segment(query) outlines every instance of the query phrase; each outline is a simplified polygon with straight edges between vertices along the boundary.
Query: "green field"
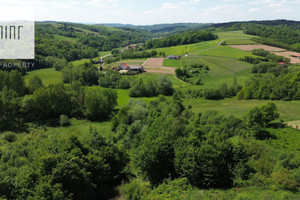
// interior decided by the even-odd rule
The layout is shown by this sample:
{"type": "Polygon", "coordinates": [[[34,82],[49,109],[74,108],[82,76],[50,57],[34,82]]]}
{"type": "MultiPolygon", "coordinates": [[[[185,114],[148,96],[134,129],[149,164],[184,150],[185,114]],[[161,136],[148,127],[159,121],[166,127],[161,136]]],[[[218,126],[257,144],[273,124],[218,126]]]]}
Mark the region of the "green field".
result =
{"type": "Polygon", "coordinates": [[[176,59],[177,60],[165,59],[164,58],[163,65],[163,66],[176,67],[181,67],[181,61],[176,59]]]}
{"type": "Polygon", "coordinates": [[[73,38],[60,35],[53,35],[54,39],[57,40],[64,40],[76,43],[79,39],[80,38],[73,38]]]}
{"type": "Polygon", "coordinates": [[[212,76],[222,76],[230,74],[238,73],[247,69],[251,68],[252,65],[245,62],[239,61],[238,60],[226,57],[206,56],[190,56],[188,57],[183,57],[181,60],[181,64],[183,65],[202,64],[207,66],[210,68],[209,73],[212,76]]]}
{"type": "Polygon", "coordinates": [[[215,33],[219,36],[220,39],[225,41],[228,45],[241,45],[254,44],[258,44],[250,39],[255,37],[257,36],[254,36],[245,34],[241,31],[229,31],[227,32],[219,32],[215,33]]]}
{"type": "Polygon", "coordinates": [[[214,48],[204,51],[197,52],[196,55],[209,56],[215,56],[220,57],[233,58],[237,59],[242,58],[246,56],[252,56],[254,55],[250,53],[239,49],[227,46],[220,46],[215,48],[214,48]]]}
{"type": "Polygon", "coordinates": [[[300,101],[289,101],[291,102],[283,101],[260,100],[237,100],[236,98],[232,98],[221,100],[207,100],[202,98],[200,99],[184,99],[184,105],[192,105],[192,109],[195,113],[208,111],[209,110],[215,110],[225,115],[233,115],[237,117],[242,117],[250,109],[259,106],[263,105],[269,102],[274,102],[277,106],[280,113],[281,117],[284,121],[294,121],[300,119],[299,112],[300,114],[300,101]]]}
{"type": "Polygon", "coordinates": [[[41,69],[28,72],[26,76],[25,77],[25,82],[28,86],[29,80],[29,79],[35,75],[38,75],[42,80],[44,85],[46,86],[50,84],[57,83],[63,82],[62,81],[62,73],[57,71],[53,68],[44,68],[46,69],[41,69]]]}
{"type": "Polygon", "coordinates": [[[165,52],[166,56],[173,55],[185,55],[186,53],[193,52],[197,51],[202,50],[216,46],[219,42],[221,40],[212,40],[214,41],[209,41],[203,42],[187,45],[183,45],[170,47],[154,49],[155,50],[158,52],[165,52]]]}
{"type": "Polygon", "coordinates": [[[266,146],[270,148],[274,151],[278,151],[279,154],[280,152],[280,150],[297,151],[298,150],[299,152],[300,148],[300,133],[298,130],[290,128],[291,127],[287,127],[283,129],[268,129],[269,132],[274,136],[276,136],[276,138],[267,140],[266,141],[262,141],[266,146]]]}
{"type": "MultiPolygon", "coordinates": [[[[90,58],[82,59],[70,62],[74,65],[77,66],[82,65],[86,63],[89,63],[90,61],[90,59],[88,59],[90,58]]],[[[110,53],[110,51],[102,51],[104,52],[99,52],[99,57],[96,57],[91,60],[97,61],[100,59],[98,58],[105,56],[105,55],[109,55],[110,53]]]]}
{"type": "Polygon", "coordinates": [[[71,126],[65,127],[47,127],[46,132],[48,134],[59,134],[62,138],[66,138],[72,135],[76,135],[78,138],[82,139],[86,138],[86,135],[90,133],[89,132],[91,127],[94,129],[98,130],[100,134],[104,137],[108,137],[112,136],[111,133],[111,122],[91,122],[86,120],[82,120],[72,119],[71,122],[71,126]]]}

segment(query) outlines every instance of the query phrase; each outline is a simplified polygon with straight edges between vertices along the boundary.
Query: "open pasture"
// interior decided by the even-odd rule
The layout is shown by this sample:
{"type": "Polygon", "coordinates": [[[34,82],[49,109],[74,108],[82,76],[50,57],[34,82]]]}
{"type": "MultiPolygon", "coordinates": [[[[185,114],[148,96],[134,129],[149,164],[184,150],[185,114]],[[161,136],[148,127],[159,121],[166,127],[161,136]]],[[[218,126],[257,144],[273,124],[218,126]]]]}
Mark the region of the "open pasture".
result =
{"type": "Polygon", "coordinates": [[[263,49],[270,52],[277,52],[288,51],[285,49],[280,48],[267,45],[229,45],[232,47],[240,49],[246,51],[252,51],[254,49],[263,49]]]}
{"type": "Polygon", "coordinates": [[[215,48],[214,48],[204,51],[202,51],[195,53],[196,55],[209,56],[224,57],[229,58],[233,58],[238,59],[247,56],[253,56],[251,53],[246,51],[235,48],[228,46],[220,46],[215,48]]]}
{"type": "Polygon", "coordinates": [[[57,71],[53,68],[46,68],[44,69],[40,69],[28,72],[26,76],[25,77],[25,83],[28,85],[30,78],[36,75],[39,76],[42,80],[43,84],[46,86],[50,84],[58,83],[62,82],[62,73],[57,71]]]}
{"type": "Polygon", "coordinates": [[[285,101],[258,100],[239,100],[235,98],[231,98],[220,100],[207,100],[202,98],[198,99],[183,99],[184,105],[191,105],[193,112],[197,113],[200,112],[204,112],[210,110],[215,110],[227,116],[232,115],[237,117],[241,117],[247,113],[249,109],[266,104],[266,103],[273,102],[277,105],[281,118],[285,121],[294,121],[300,119],[299,112],[300,114],[300,101],[293,101],[289,102],[285,101]]]}
{"type": "Polygon", "coordinates": [[[227,45],[239,45],[254,44],[258,44],[254,41],[250,39],[255,37],[257,36],[254,36],[245,34],[241,31],[229,31],[227,32],[216,32],[220,39],[225,41],[227,45]]]}

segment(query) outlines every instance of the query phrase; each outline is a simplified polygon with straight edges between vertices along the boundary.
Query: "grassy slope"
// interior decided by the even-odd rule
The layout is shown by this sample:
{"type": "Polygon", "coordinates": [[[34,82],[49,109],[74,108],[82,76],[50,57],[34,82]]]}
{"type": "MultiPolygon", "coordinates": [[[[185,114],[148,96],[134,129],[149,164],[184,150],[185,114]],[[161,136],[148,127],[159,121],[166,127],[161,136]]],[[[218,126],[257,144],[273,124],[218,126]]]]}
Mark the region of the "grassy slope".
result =
{"type": "Polygon", "coordinates": [[[254,44],[258,44],[250,39],[256,36],[253,36],[244,34],[242,31],[230,31],[228,32],[217,32],[216,34],[229,45],[239,45],[254,44]]]}
{"type": "Polygon", "coordinates": [[[229,58],[233,58],[237,59],[241,58],[245,56],[253,56],[251,53],[235,48],[227,46],[220,46],[218,47],[204,51],[198,52],[197,51],[196,55],[209,56],[224,57],[229,58]]]}
{"type": "Polygon", "coordinates": [[[198,51],[204,49],[205,49],[216,46],[220,40],[212,40],[214,41],[209,41],[203,42],[187,45],[183,45],[171,47],[162,48],[154,49],[155,50],[158,52],[165,52],[166,56],[171,55],[183,55],[187,53],[185,52],[191,52],[198,51]]]}
{"type": "Polygon", "coordinates": [[[71,42],[75,42],[74,43],[78,41],[80,39],[78,38],[74,38],[58,35],[53,35],[54,39],[57,40],[66,40],[71,42]]]}
{"type": "MultiPolygon", "coordinates": [[[[200,99],[184,99],[184,105],[192,105],[192,109],[195,113],[208,111],[209,110],[215,110],[225,115],[233,115],[237,117],[241,117],[248,112],[249,109],[266,104],[266,103],[271,102],[270,100],[237,100],[236,98],[232,98],[221,100],[207,100],[202,98],[200,99]]],[[[300,107],[300,101],[289,101],[291,102],[284,101],[271,101],[273,102],[277,105],[278,109],[283,120],[287,121],[291,121],[299,119],[300,107]]]]}
{"type": "Polygon", "coordinates": [[[62,137],[64,138],[68,137],[72,135],[75,135],[81,139],[85,139],[87,134],[89,134],[90,129],[91,127],[99,131],[100,134],[104,137],[110,137],[111,135],[111,122],[91,122],[86,120],[82,120],[72,119],[71,122],[71,126],[65,127],[47,127],[46,133],[49,134],[58,134],[62,137]]]}
{"type": "Polygon", "coordinates": [[[176,60],[164,59],[163,64],[163,66],[176,67],[181,67],[181,61],[180,60],[176,60]]]}
{"type": "Polygon", "coordinates": [[[53,68],[44,68],[46,69],[41,69],[28,72],[26,76],[25,77],[25,83],[27,84],[29,83],[29,79],[35,75],[38,75],[42,80],[44,85],[46,86],[50,84],[57,83],[63,82],[62,81],[62,73],[57,71],[53,68]]]}

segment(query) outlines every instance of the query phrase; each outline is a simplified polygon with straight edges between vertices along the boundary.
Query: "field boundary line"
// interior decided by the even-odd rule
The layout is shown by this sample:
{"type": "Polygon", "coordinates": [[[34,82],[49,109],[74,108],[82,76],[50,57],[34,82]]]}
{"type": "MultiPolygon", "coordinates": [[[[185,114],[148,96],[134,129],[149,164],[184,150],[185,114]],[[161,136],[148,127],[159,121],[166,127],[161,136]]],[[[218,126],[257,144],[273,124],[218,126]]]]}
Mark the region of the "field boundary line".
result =
{"type": "Polygon", "coordinates": [[[225,40],[221,40],[223,41],[217,42],[219,43],[215,46],[204,49],[203,49],[196,51],[190,52],[187,54],[192,54],[204,51],[219,47],[225,40]]]}
{"type": "Polygon", "coordinates": [[[141,65],[143,66],[148,62],[149,58],[141,65]]]}

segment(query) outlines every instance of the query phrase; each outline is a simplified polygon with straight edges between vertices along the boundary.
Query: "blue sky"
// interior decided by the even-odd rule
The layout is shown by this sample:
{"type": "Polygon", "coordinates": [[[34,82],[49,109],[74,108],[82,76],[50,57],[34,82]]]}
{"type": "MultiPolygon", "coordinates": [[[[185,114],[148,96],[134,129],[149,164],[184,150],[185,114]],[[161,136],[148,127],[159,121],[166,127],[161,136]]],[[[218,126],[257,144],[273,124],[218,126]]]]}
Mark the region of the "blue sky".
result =
{"type": "Polygon", "coordinates": [[[35,11],[35,21],[48,20],[78,22],[103,23],[125,23],[139,25],[143,25],[165,23],[188,22],[206,23],[211,22],[227,22],[232,21],[255,20],[282,19],[300,20],[300,0],[214,0],[159,0],[70,0],[0,0],[0,6],[11,6],[23,8],[30,6],[34,7],[35,11]]]}

